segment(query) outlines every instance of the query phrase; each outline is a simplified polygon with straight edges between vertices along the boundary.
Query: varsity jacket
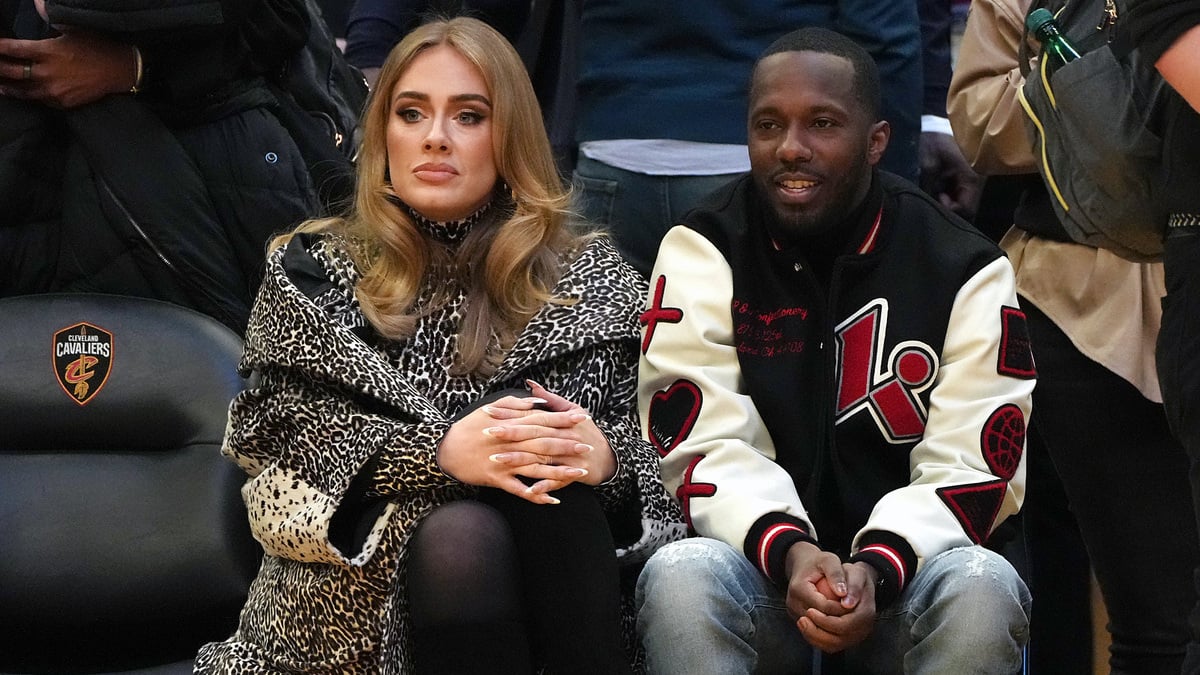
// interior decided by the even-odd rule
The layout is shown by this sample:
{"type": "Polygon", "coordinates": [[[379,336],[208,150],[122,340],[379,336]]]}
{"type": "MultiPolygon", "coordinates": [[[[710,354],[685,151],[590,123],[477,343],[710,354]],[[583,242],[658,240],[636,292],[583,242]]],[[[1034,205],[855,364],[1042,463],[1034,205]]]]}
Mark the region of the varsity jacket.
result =
{"type": "Polygon", "coordinates": [[[1023,497],[1025,428],[1035,376],[1024,316],[1017,306],[1012,270],[1000,250],[984,236],[931,201],[911,183],[878,171],[862,217],[854,226],[854,248],[833,261],[829,289],[821,289],[802,250],[773,244],[750,175],[737,179],[669,231],[662,241],[644,314],[638,405],[644,428],[660,455],[664,483],[680,502],[692,531],[737,546],[771,580],[784,584],[783,564],[787,547],[803,539],[876,567],[882,576],[876,600],[881,608],[897,596],[930,557],[953,547],[983,543],[998,524],[1019,509],[1023,497]]]}
{"type": "MultiPolygon", "coordinates": [[[[409,667],[405,581],[406,543],[415,526],[435,506],[470,495],[474,491],[441,471],[435,451],[459,409],[441,409],[420,386],[419,378],[404,370],[391,341],[373,336],[353,296],[359,275],[339,238],[298,235],[268,256],[267,272],[251,317],[242,367],[259,375],[256,383],[233,401],[223,452],[248,473],[243,491],[252,531],[266,553],[232,638],[203,646],[196,660],[196,673],[336,672],[353,675],[405,673],[409,667]]],[[[488,383],[489,392],[518,387],[529,377],[587,408],[618,456],[617,475],[596,490],[602,505],[614,520],[628,519],[632,532],[614,533],[620,564],[641,562],[660,545],[684,534],[678,510],[660,484],[655,453],[638,431],[635,404],[636,320],[644,285],[607,242],[596,241],[576,257],[553,290],[555,297],[576,299],[573,304],[548,304],[532,317],[488,383]]]]}

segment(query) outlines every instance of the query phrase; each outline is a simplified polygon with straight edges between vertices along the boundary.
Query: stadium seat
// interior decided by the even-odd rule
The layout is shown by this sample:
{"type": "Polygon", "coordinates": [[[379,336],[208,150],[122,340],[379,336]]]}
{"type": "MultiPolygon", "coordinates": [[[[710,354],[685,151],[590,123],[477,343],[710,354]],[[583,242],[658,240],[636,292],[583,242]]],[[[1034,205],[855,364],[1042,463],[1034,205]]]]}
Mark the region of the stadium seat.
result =
{"type": "Polygon", "coordinates": [[[242,340],[225,326],[197,312],[154,300],[97,294],[47,294],[0,299],[0,673],[191,673],[191,659],[202,643],[230,635],[262,552],[251,537],[239,491],[244,475],[219,453],[229,402],[246,384],[236,371],[242,340]]]}

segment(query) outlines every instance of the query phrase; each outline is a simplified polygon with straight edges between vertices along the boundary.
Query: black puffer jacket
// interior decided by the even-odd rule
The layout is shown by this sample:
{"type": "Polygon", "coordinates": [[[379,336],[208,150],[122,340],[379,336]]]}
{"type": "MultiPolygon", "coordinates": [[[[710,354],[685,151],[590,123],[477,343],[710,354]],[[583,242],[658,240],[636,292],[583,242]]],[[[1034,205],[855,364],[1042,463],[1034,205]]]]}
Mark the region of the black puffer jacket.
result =
{"type": "MultiPolygon", "coordinates": [[[[66,290],[97,291],[157,298],[198,309],[242,332],[261,273],[268,238],[318,213],[322,206],[298,142],[297,120],[306,118],[267,84],[267,77],[304,45],[311,23],[303,0],[47,0],[50,23],[88,28],[138,46],[145,58],[146,73],[141,94],[112,96],[68,111],[0,97],[0,296],[66,290]]],[[[22,39],[52,38],[53,30],[37,22],[30,0],[0,0],[0,15],[22,39]]]]}

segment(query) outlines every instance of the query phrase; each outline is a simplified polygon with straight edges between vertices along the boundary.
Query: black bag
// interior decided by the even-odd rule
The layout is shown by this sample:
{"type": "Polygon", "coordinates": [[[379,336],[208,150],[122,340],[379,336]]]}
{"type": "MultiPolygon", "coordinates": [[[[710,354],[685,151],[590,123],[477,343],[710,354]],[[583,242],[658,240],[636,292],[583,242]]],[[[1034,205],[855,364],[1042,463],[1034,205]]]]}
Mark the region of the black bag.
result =
{"type": "MultiPolygon", "coordinates": [[[[1123,0],[1073,0],[1049,2],[1035,0],[1029,11],[1049,4],[1063,33],[1082,55],[1050,73],[1046,58],[1039,59],[1037,71],[1027,72],[1019,98],[1031,121],[1031,136],[1040,172],[1066,236],[1072,241],[1110,250],[1126,259],[1142,262],[1159,259],[1168,216],[1159,195],[1163,149],[1160,114],[1170,90],[1151,64],[1142,62],[1137,51],[1119,59],[1111,47],[1127,2],[1123,0]]],[[[1022,53],[1022,71],[1030,59],[1022,53]]]]}
{"type": "Polygon", "coordinates": [[[282,68],[268,76],[268,83],[279,104],[275,113],[300,148],[318,195],[323,215],[341,211],[352,198],[354,182],[354,165],[361,143],[361,118],[369,93],[366,81],[360,70],[346,61],[323,17],[317,0],[293,0],[308,14],[309,28],[305,45],[285,61],[282,68]]]}
{"type": "Polygon", "coordinates": [[[347,62],[322,16],[320,7],[316,0],[305,0],[311,23],[308,41],[303,49],[287,63],[279,83],[303,109],[327,124],[330,138],[343,155],[352,161],[356,158],[361,138],[360,120],[369,91],[365,78],[359,70],[347,62]]]}

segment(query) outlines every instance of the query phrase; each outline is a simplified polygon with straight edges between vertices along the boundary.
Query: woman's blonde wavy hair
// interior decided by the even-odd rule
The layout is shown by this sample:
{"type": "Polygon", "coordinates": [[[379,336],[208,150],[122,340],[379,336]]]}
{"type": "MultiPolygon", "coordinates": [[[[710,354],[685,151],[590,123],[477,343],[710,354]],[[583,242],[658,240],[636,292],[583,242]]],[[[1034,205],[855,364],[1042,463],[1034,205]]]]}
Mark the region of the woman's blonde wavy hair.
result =
{"type": "Polygon", "coordinates": [[[393,49],[383,65],[364,114],[362,147],[357,161],[357,182],[353,205],[346,217],[309,221],[296,231],[339,231],[358,244],[353,254],[364,273],[355,291],[365,316],[379,333],[394,340],[410,336],[421,313],[414,306],[424,278],[437,269],[451,269],[466,286],[468,295],[459,334],[455,373],[491,374],[531,316],[550,298],[568,252],[579,249],[585,239],[568,231],[570,192],[558,174],[534,91],[522,62],[511,44],[490,26],[472,17],[433,20],[413,30],[393,49]],[[386,132],[392,111],[390,98],[396,84],[414,58],[426,48],[448,44],[481,70],[492,104],[493,157],[501,180],[489,211],[456,251],[429,239],[397,199],[388,180],[386,132]]]}

